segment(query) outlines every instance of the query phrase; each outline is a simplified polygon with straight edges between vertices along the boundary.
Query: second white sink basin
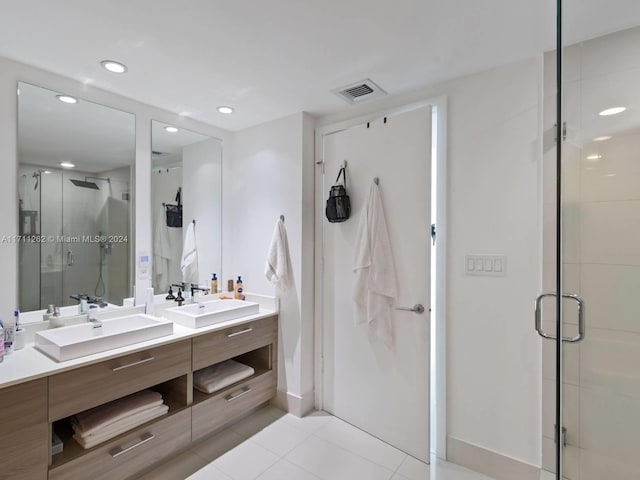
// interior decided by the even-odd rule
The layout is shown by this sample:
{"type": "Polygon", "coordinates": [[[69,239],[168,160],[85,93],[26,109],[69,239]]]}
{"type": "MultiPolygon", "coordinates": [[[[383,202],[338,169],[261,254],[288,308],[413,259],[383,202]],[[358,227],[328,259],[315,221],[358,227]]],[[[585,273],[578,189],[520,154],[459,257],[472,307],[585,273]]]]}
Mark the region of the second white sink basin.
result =
{"type": "Polygon", "coordinates": [[[96,329],[93,323],[86,323],[37,332],[35,336],[35,348],[58,361],[64,361],[165,336],[173,334],[173,323],[167,320],[143,314],[136,314],[101,321],[102,326],[96,329]]]}
{"type": "Polygon", "coordinates": [[[206,302],[190,304],[168,309],[164,311],[164,316],[168,319],[176,323],[192,328],[198,328],[259,313],[259,303],[231,299],[207,301],[206,302]]]}

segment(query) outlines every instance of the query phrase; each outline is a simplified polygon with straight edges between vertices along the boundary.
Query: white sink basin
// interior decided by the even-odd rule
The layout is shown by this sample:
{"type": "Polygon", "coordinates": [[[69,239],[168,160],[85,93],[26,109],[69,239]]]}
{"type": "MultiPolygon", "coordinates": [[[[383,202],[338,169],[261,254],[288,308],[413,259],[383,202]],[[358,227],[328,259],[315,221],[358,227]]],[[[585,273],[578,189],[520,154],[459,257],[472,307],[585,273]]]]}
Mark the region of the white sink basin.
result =
{"type": "Polygon", "coordinates": [[[35,335],[35,348],[58,361],[64,361],[165,336],[173,334],[173,325],[170,321],[143,314],[135,314],[101,321],[103,327],[95,328],[93,323],[86,323],[38,332],[35,335]]]}
{"type": "Polygon", "coordinates": [[[259,303],[231,299],[207,301],[206,302],[184,305],[180,307],[171,308],[164,310],[164,316],[168,319],[176,323],[192,328],[198,328],[259,313],[259,303]]]}

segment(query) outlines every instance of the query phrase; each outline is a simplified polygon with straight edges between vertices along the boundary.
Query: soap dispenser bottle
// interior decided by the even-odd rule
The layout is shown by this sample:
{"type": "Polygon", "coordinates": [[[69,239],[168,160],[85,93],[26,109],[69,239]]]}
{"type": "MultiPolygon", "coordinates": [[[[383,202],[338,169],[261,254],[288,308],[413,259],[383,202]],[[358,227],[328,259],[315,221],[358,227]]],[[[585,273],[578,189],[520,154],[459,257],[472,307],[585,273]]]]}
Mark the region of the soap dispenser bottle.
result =
{"type": "Polygon", "coordinates": [[[234,298],[237,300],[242,300],[244,299],[243,288],[243,283],[240,275],[238,278],[236,281],[235,286],[234,298]]]}
{"type": "Polygon", "coordinates": [[[217,282],[217,278],[216,273],[212,273],[212,276],[210,288],[210,293],[212,294],[216,294],[218,290],[217,282]]]}

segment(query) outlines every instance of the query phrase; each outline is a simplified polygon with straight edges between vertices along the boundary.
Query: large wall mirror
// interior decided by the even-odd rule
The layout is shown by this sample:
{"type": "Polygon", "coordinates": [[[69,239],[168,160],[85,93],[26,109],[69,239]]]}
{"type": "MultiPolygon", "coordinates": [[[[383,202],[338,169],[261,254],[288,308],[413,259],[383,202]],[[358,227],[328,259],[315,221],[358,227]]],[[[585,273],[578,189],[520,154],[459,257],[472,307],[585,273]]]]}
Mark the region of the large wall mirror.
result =
{"type": "Polygon", "coordinates": [[[78,303],[72,296],[84,294],[121,306],[123,299],[131,295],[131,276],[130,259],[133,245],[132,214],[132,168],[135,158],[135,115],[21,82],[18,86],[18,127],[19,259],[19,307],[22,311],[39,310],[51,304],[62,306],[78,303]]]}
{"type": "Polygon", "coordinates": [[[222,191],[222,144],[220,140],[160,122],[152,121],[152,175],[151,179],[153,224],[153,286],[156,293],[167,291],[170,285],[185,282],[208,286],[213,272],[220,275],[222,263],[222,191]],[[193,266],[197,267],[197,273],[191,278],[185,278],[181,266],[185,245],[185,239],[190,235],[194,235],[197,258],[193,266]],[[176,208],[179,197],[182,223],[176,222],[176,208]]]}

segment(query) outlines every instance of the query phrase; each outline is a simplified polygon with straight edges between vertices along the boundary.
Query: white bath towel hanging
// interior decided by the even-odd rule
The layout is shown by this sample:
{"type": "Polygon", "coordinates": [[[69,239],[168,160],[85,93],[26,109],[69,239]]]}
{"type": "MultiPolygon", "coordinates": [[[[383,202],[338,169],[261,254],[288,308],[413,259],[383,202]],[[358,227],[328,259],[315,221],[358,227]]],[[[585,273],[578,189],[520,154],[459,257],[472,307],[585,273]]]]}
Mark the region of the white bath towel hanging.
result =
{"type": "Polygon", "coordinates": [[[396,274],[388,231],[381,198],[379,186],[372,182],[367,202],[362,211],[356,237],[355,250],[354,272],[356,276],[353,298],[355,302],[355,323],[367,322],[374,333],[391,349],[393,342],[392,307],[397,295],[396,274]]]}
{"type": "Polygon", "coordinates": [[[183,282],[187,283],[198,284],[198,258],[195,233],[195,225],[193,222],[189,222],[185,236],[181,263],[181,267],[183,279],[183,282]]]}
{"type": "Polygon", "coordinates": [[[265,266],[265,275],[271,284],[282,289],[288,287],[292,284],[293,274],[291,263],[286,229],[281,218],[277,222],[274,229],[265,266]]]}

